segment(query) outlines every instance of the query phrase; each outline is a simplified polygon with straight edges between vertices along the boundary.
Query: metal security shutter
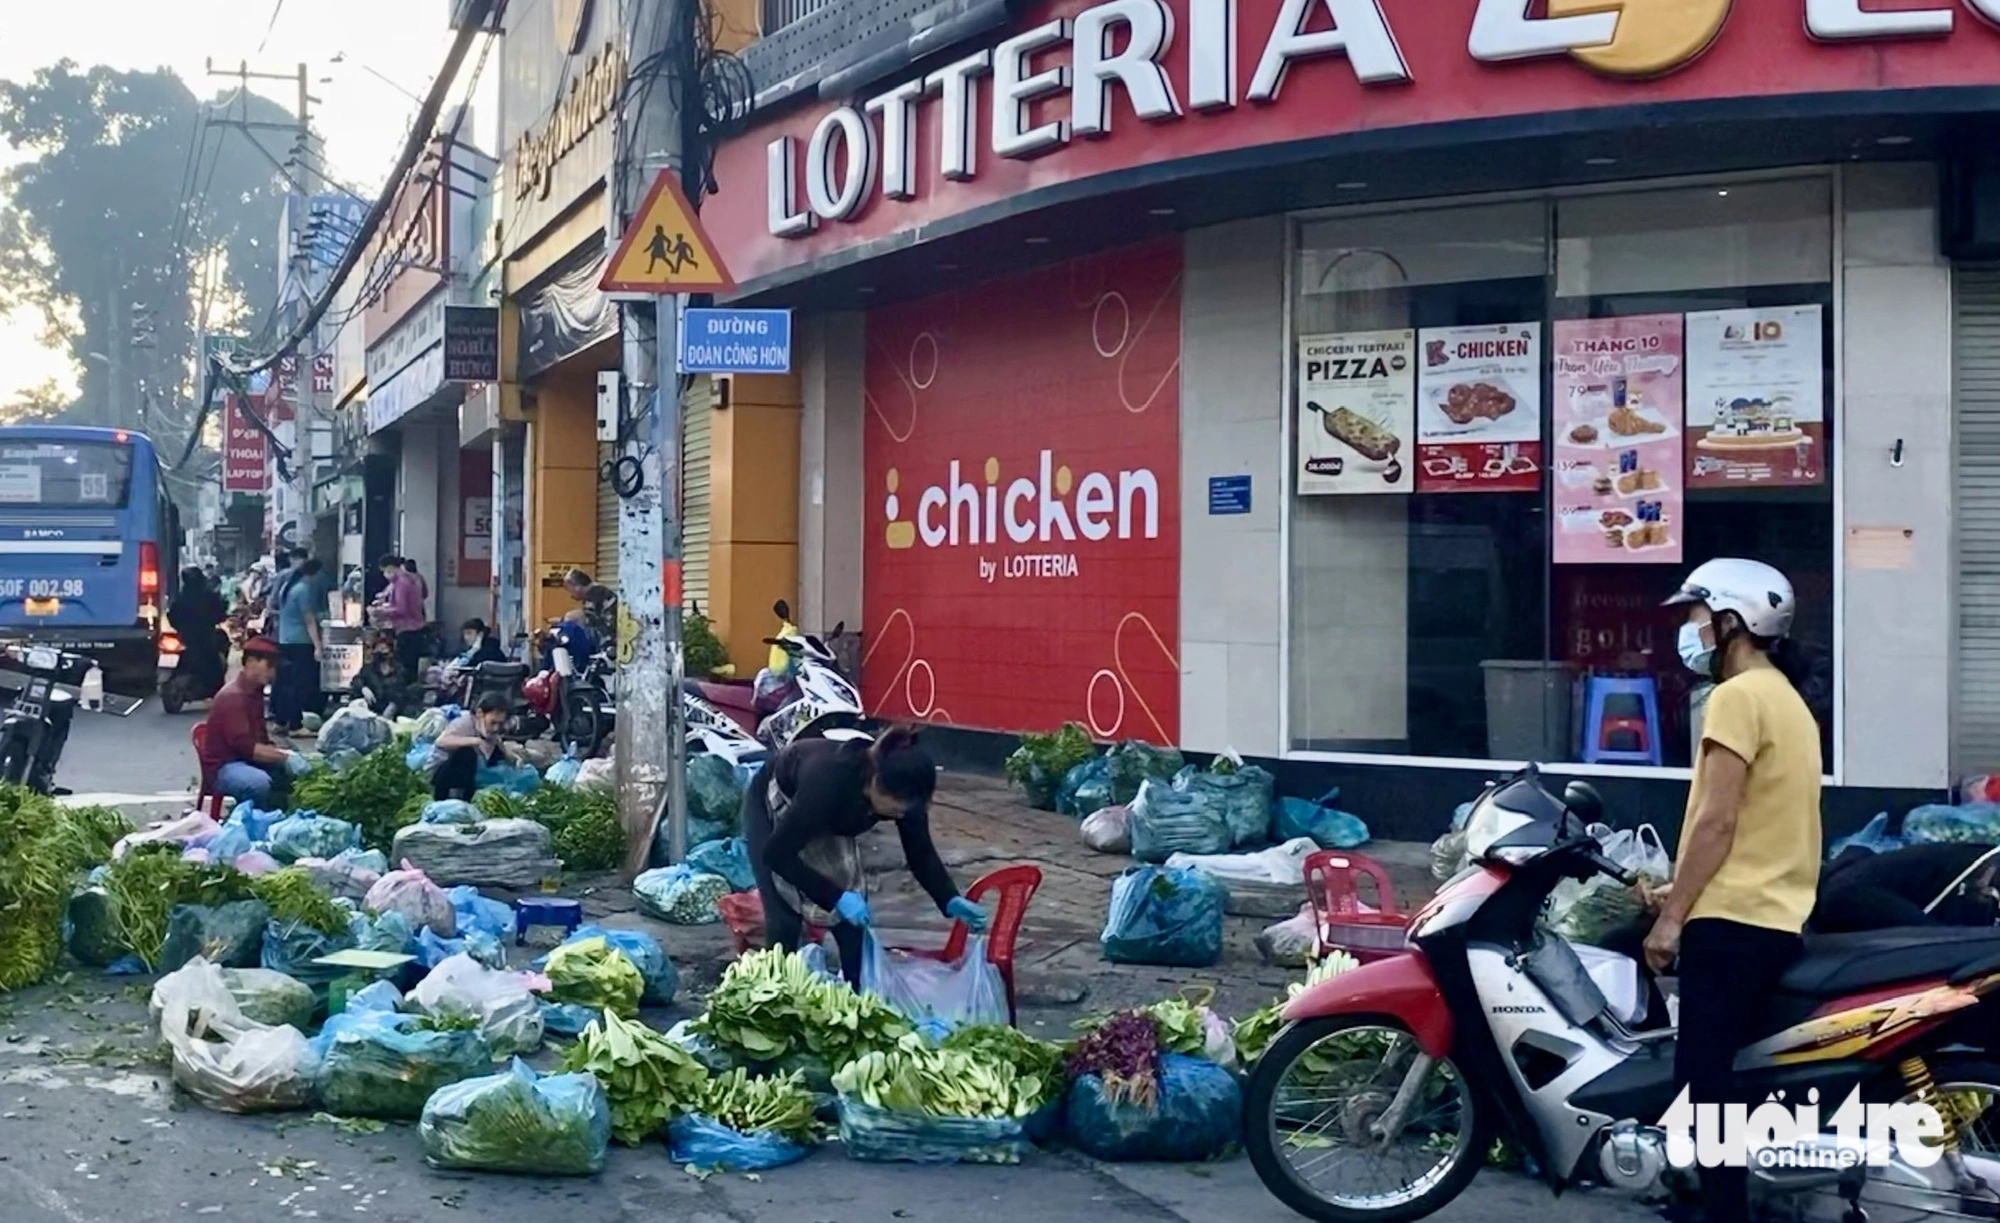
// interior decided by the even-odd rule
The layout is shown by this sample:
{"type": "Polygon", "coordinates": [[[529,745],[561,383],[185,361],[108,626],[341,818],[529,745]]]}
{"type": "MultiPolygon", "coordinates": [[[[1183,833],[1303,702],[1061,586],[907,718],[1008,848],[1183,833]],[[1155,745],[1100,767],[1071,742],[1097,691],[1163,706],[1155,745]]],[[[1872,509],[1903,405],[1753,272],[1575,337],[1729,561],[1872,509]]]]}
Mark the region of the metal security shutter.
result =
{"type": "Polygon", "coordinates": [[[713,377],[695,377],[683,399],[683,436],[681,494],[681,509],[683,532],[683,584],[686,600],[707,614],[712,614],[709,598],[710,492],[710,466],[712,421],[719,389],[713,377]]]}
{"type": "Polygon", "coordinates": [[[594,579],[616,592],[619,586],[618,533],[619,529],[619,499],[609,483],[602,478],[602,474],[615,455],[615,446],[610,443],[599,443],[597,452],[600,477],[596,486],[596,542],[594,579]]]}
{"type": "Polygon", "coordinates": [[[1954,769],[1960,776],[2000,769],[2000,268],[1960,268],[1955,273],[1955,421],[1958,577],[1958,630],[1954,733],[1954,769]]]}

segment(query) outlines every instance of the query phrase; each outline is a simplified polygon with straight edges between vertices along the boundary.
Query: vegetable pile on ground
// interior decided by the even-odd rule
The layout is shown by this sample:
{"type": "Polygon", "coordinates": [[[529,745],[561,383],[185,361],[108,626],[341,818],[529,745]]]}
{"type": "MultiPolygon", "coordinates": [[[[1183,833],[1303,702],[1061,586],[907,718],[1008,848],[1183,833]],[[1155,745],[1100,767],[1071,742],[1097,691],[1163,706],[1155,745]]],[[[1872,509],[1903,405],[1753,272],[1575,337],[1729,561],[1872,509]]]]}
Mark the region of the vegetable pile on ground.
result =
{"type": "Polygon", "coordinates": [[[868,1051],[888,1048],[911,1029],[907,1021],[879,1000],[858,993],[844,982],[815,974],[798,954],[773,948],[747,954],[731,964],[708,999],[709,1009],[693,1028],[720,1048],[754,1062],[772,1062],[796,1052],[815,1053],[836,1071],[868,1051]]]}
{"type": "Polygon", "coordinates": [[[741,1067],[709,1080],[691,1111],[703,1114],[743,1135],[768,1132],[803,1145],[813,1142],[818,1134],[813,1098],[800,1074],[755,1078],[741,1067]]]}
{"type": "Polygon", "coordinates": [[[178,845],[139,845],[106,868],[100,881],[108,902],[111,925],[121,945],[150,967],[158,964],[173,909],[181,905],[216,906],[249,899],[261,900],[269,907],[271,919],[284,926],[306,928],[323,935],[336,935],[348,929],[352,911],[334,902],[303,868],[289,867],[253,878],[226,866],[189,862],[180,857],[178,845]]]}
{"type": "Polygon", "coordinates": [[[613,947],[603,938],[587,938],[557,946],[548,956],[545,972],[551,984],[550,997],[557,1002],[575,1004],[607,1012],[628,1019],[636,1018],[645,984],[644,977],[626,954],[613,947]]]}
{"type": "Polygon", "coordinates": [[[1077,723],[1068,723],[1053,734],[1024,734],[1020,736],[1020,747],[1005,760],[1005,775],[1023,790],[1031,805],[1043,809],[1053,809],[1057,787],[1072,768],[1095,755],[1096,748],[1088,732],[1077,723]]]}
{"type": "Polygon", "coordinates": [[[61,955],[63,912],[78,873],[109,858],[112,845],[131,828],[117,812],[101,807],[61,809],[46,797],[15,785],[0,786],[0,990],[18,989],[40,980],[54,967],[61,955]]]}
{"type": "Polygon", "coordinates": [[[911,1034],[901,1037],[891,1049],[863,1053],[834,1073],[833,1084],[843,1097],[895,1112],[935,1117],[972,1118],[1023,1118],[1043,1103],[1046,1081],[1037,1075],[1021,1076],[1011,1062],[994,1061],[963,1049],[932,1047],[921,1035],[911,1034]]]}
{"type": "Polygon", "coordinates": [[[374,750],[338,772],[323,765],[296,779],[290,792],[290,805],[297,810],[308,810],[352,823],[360,830],[365,847],[388,851],[392,846],[396,830],[418,821],[422,808],[430,799],[429,779],[406,764],[407,743],[398,740],[374,750]]]}
{"type": "Polygon", "coordinates": [[[1150,1107],[1156,1098],[1159,1037],[1154,1020],[1142,1011],[1130,1010],[1113,1014],[1075,1042],[1066,1058],[1066,1071],[1072,1079],[1094,1074],[1100,1079],[1108,1099],[1150,1107]]]}
{"type": "Polygon", "coordinates": [[[1358,966],[1358,962],[1345,951],[1334,950],[1313,964],[1303,982],[1288,985],[1285,999],[1276,1000],[1234,1024],[1233,1037],[1239,1061],[1247,1068],[1258,1059],[1284,1026],[1280,1013],[1285,1004],[1309,987],[1358,966]]]}
{"type": "Polygon", "coordinates": [[[1037,1039],[1011,1027],[1000,1025],[980,1025],[961,1028],[949,1034],[942,1043],[944,1050],[965,1053],[995,1068],[1004,1067],[1014,1080],[1016,1093],[1026,1097],[1029,1112],[1062,1098],[1066,1083],[1064,1070],[1065,1050],[1062,1045],[1037,1039]]]}
{"type": "Polygon", "coordinates": [[[588,1026],[565,1056],[561,1067],[568,1072],[589,1072],[604,1086],[610,1102],[613,1138],[622,1144],[637,1146],[678,1113],[695,1109],[708,1089],[708,1073],[687,1051],[652,1029],[609,1012],[588,1026]]]}
{"type": "Polygon", "coordinates": [[[534,820],[551,829],[554,852],[571,871],[592,872],[616,869],[622,862],[627,844],[615,793],[547,785],[522,796],[493,786],[474,794],[473,803],[489,819],[518,818],[534,820]]]}

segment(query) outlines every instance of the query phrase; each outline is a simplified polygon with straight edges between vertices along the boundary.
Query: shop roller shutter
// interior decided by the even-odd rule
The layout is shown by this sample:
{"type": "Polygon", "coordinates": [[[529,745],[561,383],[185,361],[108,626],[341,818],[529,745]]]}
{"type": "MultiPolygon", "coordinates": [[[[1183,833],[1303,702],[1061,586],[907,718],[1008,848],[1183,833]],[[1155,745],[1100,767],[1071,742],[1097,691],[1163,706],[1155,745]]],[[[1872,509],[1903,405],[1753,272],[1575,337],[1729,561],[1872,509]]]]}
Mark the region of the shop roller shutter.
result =
{"type": "Polygon", "coordinates": [[[619,499],[602,474],[615,455],[615,446],[609,443],[598,443],[599,479],[596,488],[596,554],[594,578],[616,592],[619,586],[618,534],[619,528],[619,499]]]}
{"type": "Polygon", "coordinates": [[[1959,268],[1955,275],[1955,419],[1958,579],[1958,644],[1954,769],[1962,775],[2000,769],[2000,268],[1959,268]]]}
{"type": "Polygon", "coordinates": [[[714,378],[703,376],[694,378],[683,400],[684,425],[682,459],[683,585],[686,599],[706,613],[711,613],[709,597],[710,467],[712,420],[719,389],[714,378]]]}

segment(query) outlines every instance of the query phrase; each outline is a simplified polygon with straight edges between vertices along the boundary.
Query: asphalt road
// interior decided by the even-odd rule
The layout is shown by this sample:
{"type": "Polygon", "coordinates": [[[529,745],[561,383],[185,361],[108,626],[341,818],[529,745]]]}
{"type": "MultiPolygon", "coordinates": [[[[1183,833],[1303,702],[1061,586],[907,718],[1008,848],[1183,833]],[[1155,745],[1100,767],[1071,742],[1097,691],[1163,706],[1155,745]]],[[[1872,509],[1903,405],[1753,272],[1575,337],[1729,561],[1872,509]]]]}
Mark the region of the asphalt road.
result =
{"type": "MultiPolygon", "coordinates": [[[[1093,1220],[1099,1223],[1281,1223],[1298,1218],[1267,1195],[1243,1158],[1203,1165],[1102,1165],[1068,1154],[1035,1153],[1021,1167],[923,1167],[856,1163],[829,1144],[798,1165],[757,1176],[693,1176],[670,1163],[663,1145],[613,1150],[608,1168],[595,1179],[566,1180],[439,1172],[425,1167],[415,1126],[397,1123],[378,1133],[355,1133],[299,1115],[243,1117],[215,1113],[179,1098],[150,1054],[144,1009],[147,983],[84,972],[0,1000],[0,1223],[265,1223],[294,1219],[374,1219],[404,1223],[616,1223],[669,1219],[689,1223],[981,1223],[985,1220],[1093,1220]]],[[[199,712],[169,717],[151,702],[129,718],[80,717],[58,776],[81,796],[155,814],[176,807],[159,796],[190,787],[195,772],[187,735],[199,712]]],[[[1626,1199],[1604,1194],[1553,1196],[1521,1177],[1488,1172],[1437,1219],[1444,1223],[1620,1223],[1655,1217],[1626,1199]]]]}

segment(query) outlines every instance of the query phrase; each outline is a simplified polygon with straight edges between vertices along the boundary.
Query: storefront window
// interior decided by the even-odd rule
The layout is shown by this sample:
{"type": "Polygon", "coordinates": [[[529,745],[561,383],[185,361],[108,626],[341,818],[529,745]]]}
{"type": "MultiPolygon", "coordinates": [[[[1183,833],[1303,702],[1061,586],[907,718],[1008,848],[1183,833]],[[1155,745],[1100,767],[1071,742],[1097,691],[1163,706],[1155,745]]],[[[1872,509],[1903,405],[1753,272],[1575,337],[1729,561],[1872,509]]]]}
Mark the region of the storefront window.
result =
{"type": "MultiPolygon", "coordinates": [[[[1294,383],[1290,601],[1290,746],[1295,750],[1460,759],[1686,766],[1704,692],[1675,656],[1673,618],[1656,607],[1691,566],[1717,555],[1755,556],[1785,570],[1800,594],[1799,638],[1830,660],[1833,612],[1831,191],[1827,179],[1815,177],[1308,220],[1298,225],[1292,308],[1294,383]]],[[[1832,723],[1829,674],[1811,695],[1826,733],[1832,723]]]]}

